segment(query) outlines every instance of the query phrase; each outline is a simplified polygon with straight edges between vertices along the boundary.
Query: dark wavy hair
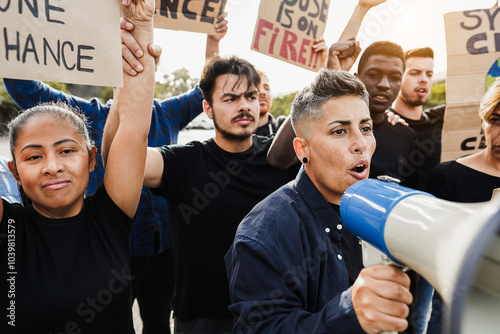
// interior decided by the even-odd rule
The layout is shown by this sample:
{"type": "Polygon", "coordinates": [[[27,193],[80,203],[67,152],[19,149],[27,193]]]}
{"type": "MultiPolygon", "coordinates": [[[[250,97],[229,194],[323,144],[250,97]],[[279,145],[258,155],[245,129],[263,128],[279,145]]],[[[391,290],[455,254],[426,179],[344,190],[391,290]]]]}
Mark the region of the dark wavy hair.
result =
{"type": "Polygon", "coordinates": [[[211,58],[206,64],[203,71],[200,81],[199,86],[203,94],[204,99],[212,106],[213,98],[213,93],[215,86],[215,82],[218,76],[226,74],[232,74],[238,76],[238,79],[234,86],[240,85],[246,78],[249,90],[253,85],[256,89],[260,83],[260,75],[251,63],[241,58],[234,56],[228,58],[216,57],[211,58]]]}

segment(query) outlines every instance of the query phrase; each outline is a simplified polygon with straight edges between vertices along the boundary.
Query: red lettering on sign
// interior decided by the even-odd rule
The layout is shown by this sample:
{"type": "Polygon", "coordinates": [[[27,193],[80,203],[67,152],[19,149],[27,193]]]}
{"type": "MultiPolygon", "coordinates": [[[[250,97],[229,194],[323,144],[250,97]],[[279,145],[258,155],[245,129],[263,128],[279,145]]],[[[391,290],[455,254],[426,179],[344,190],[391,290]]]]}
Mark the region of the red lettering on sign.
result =
{"type": "Polygon", "coordinates": [[[297,61],[297,52],[294,45],[297,41],[297,35],[291,31],[285,30],[285,34],[284,36],[282,45],[280,49],[280,54],[283,58],[290,59],[294,61],[297,61]],[[290,52],[290,57],[289,54],[288,49],[290,52]]]}
{"type": "Polygon", "coordinates": [[[272,31],[273,27],[273,24],[263,19],[259,19],[259,20],[253,46],[256,50],[260,51],[259,46],[260,38],[261,34],[262,36],[266,36],[266,31],[263,29],[266,28],[272,31]]]}

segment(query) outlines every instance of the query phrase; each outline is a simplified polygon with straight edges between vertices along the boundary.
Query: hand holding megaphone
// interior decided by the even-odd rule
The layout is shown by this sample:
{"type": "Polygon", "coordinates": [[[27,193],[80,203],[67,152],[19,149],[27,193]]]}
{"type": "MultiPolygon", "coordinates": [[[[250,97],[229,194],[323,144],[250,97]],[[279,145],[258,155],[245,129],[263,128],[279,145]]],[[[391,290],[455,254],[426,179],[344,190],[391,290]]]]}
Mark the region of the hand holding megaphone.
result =
{"type": "Polygon", "coordinates": [[[360,324],[364,331],[368,333],[378,334],[384,331],[393,331],[398,332],[403,331],[407,328],[408,324],[406,319],[409,313],[409,309],[408,305],[412,303],[412,296],[409,290],[410,284],[410,279],[406,273],[400,268],[387,265],[381,264],[365,268],[361,271],[352,288],[351,295],[353,306],[360,324]]]}
{"type": "Polygon", "coordinates": [[[430,194],[393,184],[373,179],[367,179],[355,183],[345,192],[340,205],[341,218],[346,228],[384,253],[391,260],[399,264],[407,266],[425,278],[440,294],[446,305],[444,328],[446,333],[458,334],[463,333],[498,333],[500,324],[500,196],[496,197],[489,202],[468,204],[451,202],[435,198],[430,194]]]}

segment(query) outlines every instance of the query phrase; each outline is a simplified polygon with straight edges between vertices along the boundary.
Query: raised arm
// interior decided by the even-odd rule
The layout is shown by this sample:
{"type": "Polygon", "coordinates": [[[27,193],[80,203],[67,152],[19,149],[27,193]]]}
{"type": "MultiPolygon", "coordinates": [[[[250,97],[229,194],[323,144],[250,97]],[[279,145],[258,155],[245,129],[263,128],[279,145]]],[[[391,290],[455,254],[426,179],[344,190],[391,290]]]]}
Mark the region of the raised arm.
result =
{"type": "Polygon", "coordinates": [[[223,13],[217,17],[218,20],[214,26],[215,30],[216,30],[217,34],[213,35],[207,35],[205,59],[207,60],[214,56],[219,55],[219,44],[226,34],[228,29],[226,17],[227,17],[227,13],[223,13]]]}
{"type": "Polygon", "coordinates": [[[353,13],[344,30],[339,39],[339,41],[344,41],[352,38],[356,38],[363,20],[367,12],[373,7],[385,2],[387,0],[360,0],[353,13]]]}
{"type": "Polygon", "coordinates": [[[279,169],[285,169],[299,162],[299,161],[293,147],[293,141],[296,135],[294,131],[292,126],[290,117],[288,117],[283,124],[279,129],[269,149],[267,156],[268,163],[273,167],[279,169]]]}
{"type": "Polygon", "coordinates": [[[331,45],[329,49],[328,56],[327,68],[330,69],[348,71],[350,70],[356,61],[361,51],[359,41],[355,41],[354,39],[350,39],[345,41],[340,41],[331,45]]]}
{"type": "Polygon", "coordinates": [[[35,106],[41,103],[56,101],[62,101],[69,105],[77,108],[84,112],[88,118],[92,118],[88,111],[93,111],[97,114],[103,112],[107,113],[105,106],[101,103],[99,99],[95,98],[88,100],[75,96],[53,88],[47,84],[41,81],[33,80],[3,79],[5,88],[18,107],[22,109],[27,109],[35,106]]]}
{"type": "Polygon", "coordinates": [[[320,68],[326,68],[327,64],[328,51],[328,47],[326,43],[324,38],[323,37],[319,39],[315,39],[312,46],[312,49],[314,53],[319,53],[320,61],[320,68]]]}
{"type": "MultiPolygon", "coordinates": [[[[295,137],[295,133],[292,126],[290,118],[288,118],[280,128],[276,135],[268,152],[267,157],[268,163],[273,167],[279,169],[286,169],[299,161],[293,148],[293,141],[295,137]]],[[[352,40],[334,43],[329,49],[328,54],[328,68],[331,69],[348,71],[355,62],[360,52],[359,42],[352,40]]]]}
{"type": "MultiPolygon", "coordinates": [[[[105,152],[106,169],[104,183],[108,193],[112,200],[131,218],[135,215],[141,192],[145,168],[147,147],[147,137],[150,127],[154,89],[154,58],[146,51],[141,60],[144,70],[133,77],[124,71],[124,87],[115,89],[114,99],[106,125],[103,137],[103,153],[105,152]]],[[[155,2],[151,0],[123,0],[122,15],[134,25],[133,36],[142,49],[146,49],[153,39],[153,17],[155,2]]]]}

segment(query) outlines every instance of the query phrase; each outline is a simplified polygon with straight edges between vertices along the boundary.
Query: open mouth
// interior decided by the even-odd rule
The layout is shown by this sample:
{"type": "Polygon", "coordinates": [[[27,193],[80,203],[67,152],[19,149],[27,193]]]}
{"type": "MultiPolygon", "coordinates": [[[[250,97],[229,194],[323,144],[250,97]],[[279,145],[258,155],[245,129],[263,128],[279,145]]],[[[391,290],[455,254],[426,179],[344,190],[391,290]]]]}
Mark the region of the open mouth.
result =
{"type": "Polygon", "coordinates": [[[366,168],[367,167],[363,164],[360,164],[358,165],[352,169],[350,170],[355,172],[357,173],[360,173],[364,171],[366,168]]]}
{"type": "Polygon", "coordinates": [[[419,95],[423,95],[427,94],[428,90],[425,88],[419,88],[416,90],[419,95]]]}
{"type": "Polygon", "coordinates": [[[368,164],[366,163],[359,163],[359,164],[349,170],[349,174],[350,174],[353,176],[358,179],[363,179],[367,177],[368,175],[368,164]]]}

